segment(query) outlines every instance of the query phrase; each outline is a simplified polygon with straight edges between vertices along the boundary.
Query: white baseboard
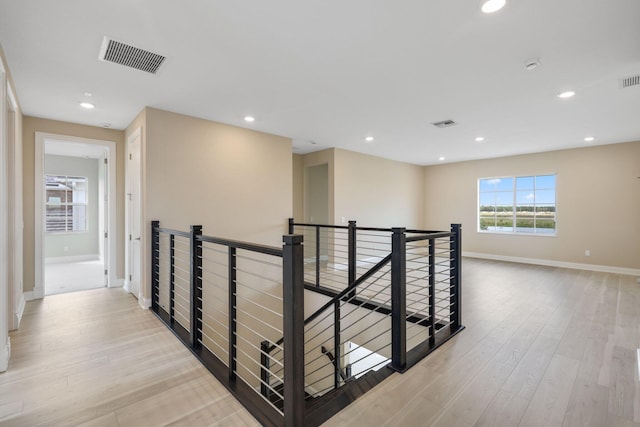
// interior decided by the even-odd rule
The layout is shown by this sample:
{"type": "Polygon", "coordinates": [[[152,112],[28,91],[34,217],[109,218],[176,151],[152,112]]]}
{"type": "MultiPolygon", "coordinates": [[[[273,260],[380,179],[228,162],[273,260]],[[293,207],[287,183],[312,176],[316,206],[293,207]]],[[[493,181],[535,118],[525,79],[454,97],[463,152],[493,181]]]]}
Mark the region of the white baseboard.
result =
{"type": "Polygon", "coordinates": [[[67,263],[89,261],[99,261],[100,259],[99,254],[92,254],[88,255],[69,256],[59,257],[51,257],[45,258],[45,264],[50,264],[67,263]]]}
{"type": "Polygon", "coordinates": [[[147,309],[151,307],[151,299],[149,298],[143,298],[141,295],[138,300],[138,303],[143,309],[147,309]]]}
{"type": "Polygon", "coordinates": [[[462,252],[463,257],[486,259],[493,260],[520,263],[566,268],[619,274],[635,276],[640,276],[640,269],[626,268],[622,267],[598,265],[549,260],[520,257],[498,255],[470,252],[462,252]]]}
{"type": "Polygon", "coordinates": [[[32,291],[24,292],[24,297],[27,302],[30,301],[38,299],[42,299],[44,296],[44,289],[42,288],[34,287],[32,291]]]}
{"type": "Polygon", "coordinates": [[[130,282],[128,280],[124,279],[123,287],[126,292],[130,293],[130,282]]]}
{"type": "Polygon", "coordinates": [[[123,287],[125,283],[124,279],[110,279],[109,286],[111,288],[119,287],[123,287]]]}
{"type": "Polygon", "coordinates": [[[8,369],[8,365],[11,352],[11,348],[10,337],[7,337],[7,341],[5,345],[0,345],[1,346],[0,351],[0,372],[4,372],[8,369]]]}

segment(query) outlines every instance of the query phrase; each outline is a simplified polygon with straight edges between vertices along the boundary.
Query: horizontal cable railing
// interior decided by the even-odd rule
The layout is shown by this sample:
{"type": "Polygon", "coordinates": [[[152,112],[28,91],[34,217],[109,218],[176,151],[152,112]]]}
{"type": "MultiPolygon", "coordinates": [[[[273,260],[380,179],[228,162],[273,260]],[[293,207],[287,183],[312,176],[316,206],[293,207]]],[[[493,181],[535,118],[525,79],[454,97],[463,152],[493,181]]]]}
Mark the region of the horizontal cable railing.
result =
{"type": "MultiPolygon", "coordinates": [[[[283,405],[278,405],[259,391],[268,390],[281,401],[285,396],[284,387],[275,388],[277,384],[285,385],[284,372],[270,375],[269,382],[261,376],[263,363],[283,367],[283,361],[272,357],[261,347],[261,343],[267,341],[273,342],[287,334],[284,330],[285,304],[283,292],[285,280],[284,261],[287,245],[279,248],[205,236],[200,226],[192,226],[189,233],[160,227],[158,222],[152,222],[152,309],[194,353],[211,372],[224,384],[266,425],[284,425],[285,411],[283,405]]],[[[292,238],[285,235],[286,242],[292,238]]],[[[284,343],[278,347],[284,350],[284,343]]]]}
{"type": "Polygon", "coordinates": [[[283,237],[284,245],[280,248],[205,236],[200,226],[192,226],[190,232],[161,228],[158,222],[152,222],[152,309],[219,380],[265,425],[318,425],[392,372],[403,372],[462,329],[460,314],[460,225],[452,225],[451,232],[357,227],[354,220],[347,226],[299,224],[289,220],[289,235],[283,237]],[[350,390],[337,396],[332,392],[343,387],[350,390]],[[304,290],[311,291],[305,306],[304,290]]]}

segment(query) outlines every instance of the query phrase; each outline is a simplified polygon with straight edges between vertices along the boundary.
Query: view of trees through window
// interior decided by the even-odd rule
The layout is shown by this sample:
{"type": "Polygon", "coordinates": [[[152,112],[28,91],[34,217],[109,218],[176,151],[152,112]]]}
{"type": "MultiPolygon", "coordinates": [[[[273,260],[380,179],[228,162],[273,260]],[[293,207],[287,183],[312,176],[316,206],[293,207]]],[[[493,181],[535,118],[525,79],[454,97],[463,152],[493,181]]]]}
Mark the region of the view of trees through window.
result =
{"type": "Polygon", "coordinates": [[[537,176],[505,177],[480,179],[478,183],[479,193],[478,226],[479,231],[491,231],[521,233],[555,234],[556,228],[556,175],[541,175],[537,176]]]}
{"type": "Polygon", "coordinates": [[[87,207],[88,179],[85,177],[50,175],[45,175],[46,202],[46,232],[82,232],[87,231],[87,207]]]}

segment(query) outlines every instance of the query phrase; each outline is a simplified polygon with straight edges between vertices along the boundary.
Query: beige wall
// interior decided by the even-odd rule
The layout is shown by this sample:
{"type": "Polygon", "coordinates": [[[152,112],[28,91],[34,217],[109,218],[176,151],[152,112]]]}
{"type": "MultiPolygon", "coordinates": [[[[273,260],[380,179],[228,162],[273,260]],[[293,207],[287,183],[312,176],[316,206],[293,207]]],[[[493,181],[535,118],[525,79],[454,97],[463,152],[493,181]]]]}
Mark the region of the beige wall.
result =
{"type": "Polygon", "coordinates": [[[304,215],[304,155],[293,154],[293,162],[292,166],[293,170],[293,218],[298,221],[303,221],[304,215]]]}
{"type": "MultiPolygon", "coordinates": [[[[344,217],[345,221],[356,220],[359,226],[387,227],[402,226],[409,228],[422,228],[423,220],[424,172],[421,166],[389,160],[341,149],[333,148],[303,155],[301,161],[294,162],[294,179],[304,179],[302,189],[307,188],[307,168],[323,164],[328,164],[329,186],[329,224],[341,224],[344,217]]],[[[294,196],[294,206],[303,205],[303,214],[295,220],[309,222],[309,193],[299,190],[294,196]]]]}
{"type": "MultiPolygon", "coordinates": [[[[302,189],[308,188],[306,168],[325,164],[328,166],[328,209],[329,211],[328,224],[335,224],[334,209],[334,194],[335,190],[334,169],[334,159],[335,149],[326,149],[304,155],[302,161],[302,169],[301,173],[303,178],[302,189]]],[[[303,190],[302,195],[303,212],[301,216],[294,218],[298,221],[309,222],[309,196],[308,192],[303,190]]]]}
{"type": "Polygon", "coordinates": [[[396,227],[419,228],[423,227],[424,167],[335,148],[335,209],[335,219],[339,224],[343,217],[347,220],[356,220],[359,226],[374,227],[396,227]]]}
{"type": "MultiPolygon", "coordinates": [[[[282,246],[282,236],[287,230],[287,220],[292,214],[292,202],[293,198],[291,140],[286,138],[151,108],[147,108],[141,123],[143,128],[144,197],[146,205],[144,214],[143,239],[148,254],[148,228],[151,220],[159,220],[163,227],[184,230],[195,224],[203,225],[203,234],[277,246],[282,246]]],[[[149,283],[147,265],[143,265],[143,283],[149,283]]],[[[148,289],[143,289],[143,296],[148,299],[148,289]]],[[[130,126],[127,133],[135,129],[130,126]]]]}
{"type": "Polygon", "coordinates": [[[108,129],[26,116],[23,119],[23,157],[24,221],[24,292],[33,291],[34,283],[34,263],[35,249],[34,220],[35,202],[34,198],[35,162],[35,133],[40,132],[116,142],[116,187],[117,245],[117,277],[121,279],[124,275],[124,139],[124,132],[120,130],[108,129]]]}
{"type": "Polygon", "coordinates": [[[467,252],[575,263],[579,263],[635,269],[640,268],[640,179],[640,142],[632,142],[526,155],[425,167],[426,228],[447,229],[450,223],[458,222],[463,224],[463,250],[467,252]],[[548,174],[557,173],[557,236],[553,237],[489,234],[477,232],[477,180],[481,178],[505,176],[548,174]],[[591,257],[585,256],[585,249],[591,250],[591,257]]]}

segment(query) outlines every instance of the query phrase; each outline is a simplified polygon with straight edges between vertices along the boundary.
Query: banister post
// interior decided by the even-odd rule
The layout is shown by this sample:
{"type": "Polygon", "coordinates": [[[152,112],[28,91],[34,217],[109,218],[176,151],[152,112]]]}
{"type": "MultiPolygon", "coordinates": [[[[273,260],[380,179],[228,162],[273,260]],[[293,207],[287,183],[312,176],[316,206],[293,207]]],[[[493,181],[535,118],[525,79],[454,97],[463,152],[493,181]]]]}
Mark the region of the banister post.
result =
{"type": "Polygon", "coordinates": [[[289,218],[288,221],[288,234],[292,235],[293,233],[294,235],[294,218],[289,218]]]}
{"type": "Polygon", "coordinates": [[[192,225],[190,228],[190,293],[190,332],[189,336],[191,348],[195,349],[200,347],[202,323],[201,311],[202,307],[202,282],[201,278],[202,274],[202,241],[197,238],[202,235],[202,225],[192,225]]]}
{"type": "MultiPolygon", "coordinates": [[[[347,286],[351,285],[356,279],[356,252],[357,248],[356,241],[356,221],[351,221],[351,219],[348,223],[348,281],[347,286]]],[[[355,289],[346,296],[349,298],[355,297],[356,292],[355,289]]]]}
{"type": "Polygon", "coordinates": [[[392,228],[391,286],[392,322],[391,328],[392,336],[392,357],[391,368],[400,372],[404,371],[406,367],[406,239],[405,228],[392,228]]]}
{"type": "Polygon", "coordinates": [[[452,224],[451,227],[450,249],[451,253],[450,264],[450,312],[451,332],[456,331],[460,326],[462,321],[461,316],[461,288],[462,284],[461,275],[462,271],[461,264],[461,224],[452,224]]]}
{"type": "Polygon", "coordinates": [[[303,256],[303,235],[284,235],[283,240],[283,302],[284,368],[284,422],[286,427],[296,427],[304,425],[304,306],[303,256]]]}
{"type": "Polygon", "coordinates": [[[159,237],[160,233],[158,229],[159,227],[159,221],[155,220],[151,222],[151,264],[152,268],[151,273],[151,309],[157,313],[159,306],[159,269],[160,257],[159,253],[160,239],[159,237]]]}

